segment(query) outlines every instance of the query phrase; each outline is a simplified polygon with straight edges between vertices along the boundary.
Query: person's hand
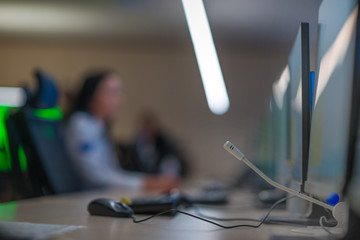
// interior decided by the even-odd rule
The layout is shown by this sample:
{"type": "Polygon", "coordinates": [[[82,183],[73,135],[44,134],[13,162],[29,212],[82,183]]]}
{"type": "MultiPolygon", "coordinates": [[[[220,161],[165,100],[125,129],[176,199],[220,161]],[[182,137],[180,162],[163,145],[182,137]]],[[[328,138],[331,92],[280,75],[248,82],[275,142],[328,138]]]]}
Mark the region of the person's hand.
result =
{"type": "Polygon", "coordinates": [[[179,186],[180,182],[181,181],[177,178],[172,176],[147,176],[145,180],[145,188],[148,189],[157,189],[165,191],[168,191],[179,186]]]}

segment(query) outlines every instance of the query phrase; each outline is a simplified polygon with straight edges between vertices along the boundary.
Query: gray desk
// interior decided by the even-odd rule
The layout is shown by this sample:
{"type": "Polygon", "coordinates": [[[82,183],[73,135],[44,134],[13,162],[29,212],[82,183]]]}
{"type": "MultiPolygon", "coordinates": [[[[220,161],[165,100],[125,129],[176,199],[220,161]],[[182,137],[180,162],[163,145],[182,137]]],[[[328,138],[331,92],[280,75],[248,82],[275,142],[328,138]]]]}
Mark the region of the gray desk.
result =
{"type": "MultiPolygon", "coordinates": [[[[123,196],[130,197],[154,194],[156,193],[152,192],[147,193],[116,189],[111,190],[45,197],[25,200],[9,203],[0,204],[0,220],[5,221],[28,222],[35,223],[86,226],[84,228],[54,236],[52,239],[154,239],[188,240],[193,239],[199,240],[204,239],[208,240],[219,239],[268,239],[272,235],[278,235],[299,236],[298,234],[290,232],[293,227],[288,226],[268,225],[264,225],[257,229],[247,228],[229,229],[231,230],[222,229],[204,222],[179,214],[173,217],[157,217],[147,222],[137,224],[133,223],[131,219],[125,218],[114,218],[108,217],[90,216],[87,211],[87,205],[93,198],[104,197],[119,199],[123,196]]],[[[243,217],[258,218],[264,215],[268,210],[260,210],[252,207],[253,198],[249,193],[240,191],[234,194],[229,205],[210,208],[202,208],[202,212],[212,216],[223,217],[243,217]]],[[[273,214],[285,214],[285,210],[275,210],[273,214]]],[[[230,225],[235,224],[234,222],[223,222],[223,224],[230,225]]],[[[144,216],[137,216],[138,219],[144,216]]]]}

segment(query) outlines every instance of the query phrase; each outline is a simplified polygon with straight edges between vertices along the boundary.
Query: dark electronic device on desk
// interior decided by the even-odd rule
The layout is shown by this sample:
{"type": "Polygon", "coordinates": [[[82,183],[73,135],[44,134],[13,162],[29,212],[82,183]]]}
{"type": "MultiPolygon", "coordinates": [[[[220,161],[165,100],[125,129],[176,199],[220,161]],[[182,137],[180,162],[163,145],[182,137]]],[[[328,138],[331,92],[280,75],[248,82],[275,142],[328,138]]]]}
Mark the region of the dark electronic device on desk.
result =
{"type": "MultiPolygon", "coordinates": [[[[127,204],[110,199],[103,198],[99,198],[92,201],[88,204],[88,212],[92,215],[112,217],[118,217],[131,218],[134,223],[140,223],[145,222],[155,217],[167,214],[167,215],[172,214],[179,213],[208,223],[224,229],[243,228],[241,227],[252,228],[258,228],[264,223],[266,219],[270,214],[279,204],[287,199],[287,198],[282,199],[273,205],[271,207],[267,213],[263,218],[259,219],[237,218],[236,221],[253,221],[257,224],[245,224],[227,225],[223,225],[219,223],[211,220],[222,221],[234,221],[234,219],[226,219],[220,220],[211,216],[207,216],[199,212],[195,215],[181,210],[175,207],[172,207],[166,210],[155,213],[150,216],[146,217],[142,219],[136,219],[134,215],[135,213],[132,208],[127,205],[127,204]]],[[[126,199],[125,201],[129,201],[131,204],[131,200],[126,199]]],[[[143,204],[143,200],[139,204],[143,204]]],[[[132,206],[136,207],[136,203],[132,206]]]]}
{"type": "Polygon", "coordinates": [[[182,197],[183,201],[188,204],[196,204],[215,205],[224,204],[228,203],[229,199],[229,194],[227,190],[222,191],[218,190],[220,191],[207,191],[201,192],[197,194],[191,195],[183,194],[182,197]]]}
{"type": "MultiPolygon", "coordinates": [[[[122,198],[122,202],[127,204],[128,205],[133,209],[136,214],[154,214],[171,209],[175,209],[182,203],[182,199],[179,193],[177,192],[169,192],[171,193],[166,193],[159,196],[147,197],[141,197],[129,199],[127,198],[122,198]]],[[[170,212],[168,213],[172,215],[176,213],[177,212],[170,212]]]]}
{"type": "MultiPolygon", "coordinates": [[[[177,209],[180,205],[187,206],[195,204],[223,204],[228,202],[228,196],[227,192],[221,191],[207,191],[196,196],[187,196],[176,190],[171,190],[173,191],[156,196],[139,197],[130,199],[126,198],[122,198],[120,202],[114,200],[103,198],[96,199],[89,203],[88,208],[89,212],[94,215],[121,217],[129,216],[133,214],[155,214],[172,209],[177,209]]],[[[176,211],[169,211],[166,215],[175,215],[176,211]]]]}
{"type": "MultiPolygon", "coordinates": [[[[168,193],[163,194],[158,196],[142,197],[134,198],[130,199],[124,198],[121,201],[127,204],[133,209],[135,213],[140,214],[153,214],[171,209],[176,208],[181,205],[186,206],[190,206],[194,204],[204,204],[213,205],[224,204],[228,203],[228,195],[229,195],[227,191],[213,190],[215,191],[202,191],[195,195],[190,195],[181,193],[177,190],[173,190],[168,193]]],[[[173,212],[169,214],[176,214],[173,212]]]]}
{"type": "Polygon", "coordinates": [[[210,178],[204,180],[201,186],[194,191],[187,192],[187,191],[181,193],[182,199],[184,203],[190,205],[195,204],[214,205],[227,204],[229,201],[229,196],[233,187],[233,186],[216,179],[210,178]]]}
{"type": "Polygon", "coordinates": [[[118,217],[129,217],[133,215],[134,211],[125,204],[121,202],[118,202],[114,200],[105,198],[101,198],[91,201],[88,205],[88,210],[91,215],[105,216],[118,217]]]}
{"type": "Polygon", "coordinates": [[[88,204],[88,212],[92,215],[102,216],[119,217],[130,217],[136,214],[156,214],[168,211],[165,215],[175,215],[177,211],[169,211],[169,210],[178,208],[178,201],[170,196],[163,196],[159,197],[155,197],[141,198],[130,200],[126,198],[123,198],[122,201],[117,201],[112,199],[104,198],[99,198],[92,201],[88,204]]]}

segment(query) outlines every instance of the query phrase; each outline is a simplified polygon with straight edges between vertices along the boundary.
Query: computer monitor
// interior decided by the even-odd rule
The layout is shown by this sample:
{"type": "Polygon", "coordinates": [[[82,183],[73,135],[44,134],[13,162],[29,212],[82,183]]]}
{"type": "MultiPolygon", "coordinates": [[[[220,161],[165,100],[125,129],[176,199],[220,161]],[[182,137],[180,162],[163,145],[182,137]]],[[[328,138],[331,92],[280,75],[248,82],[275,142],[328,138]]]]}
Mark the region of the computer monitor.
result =
{"type": "MultiPolygon", "coordinates": [[[[349,201],[350,208],[349,217],[348,232],[344,239],[356,239],[358,236],[358,227],[360,223],[360,58],[360,32],[358,26],[356,32],[355,49],[353,79],[352,89],[351,104],[350,125],[347,152],[347,162],[345,180],[343,189],[343,193],[349,201]]],[[[358,13],[356,26],[360,25],[360,17],[358,13]]]]}
{"type": "Polygon", "coordinates": [[[273,105],[272,109],[273,121],[273,140],[271,143],[273,146],[273,157],[275,161],[277,172],[277,180],[284,184],[288,184],[292,181],[297,181],[299,186],[306,178],[306,169],[303,169],[303,161],[307,160],[307,156],[308,146],[308,138],[310,126],[310,97],[309,77],[310,72],[309,43],[309,23],[301,23],[301,24],[289,55],[288,62],[279,79],[273,86],[273,105]]]}
{"type": "MultiPolygon", "coordinates": [[[[355,236],[358,236],[358,227],[360,223],[360,63],[359,58],[360,50],[359,52],[360,45],[359,40],[360,42],[359,34],[360,36],[360,31],[358,31],[357,34],[356,52],[354,74],[354,78],[352,94],[352,105],[350,121],[349,142],[348,146],[347,163],[345,183],[343,191],[349,201],[350,210],[349,219],[348,234],[346,239],[355,239],[355,236]]],[[[358,23],[359,25],[360,19],[358,15],[358,23]]]]}
{"type": "MultiPolygon", "coordinates": [[[[288,60],[288,64],[286,68],[288,84],[286,111],[286,115],[285,122],[276,122],[282,130],[288,133],[282,138],[286,141],[282,143],[283,150],[282,154],[283,158],[277,158],[277,165],[278,173],[286,177],[286,181],[280,181],[283,184],[288,184],[293,189],[297,191],[303,191],[302,187],[307,177],[307,166],[310,126],[311,92],[310,69],[309,23],[301,23],[291,50],[288,60]]],[[[300,219],[299,216],[305,216],[307,209],[307,204],[303,201],[299,199],[293,199],[286,204],[291,215],[283,217],[270,217],[269,222],[301,223],[308,224],[306,217],[300,219]]],[[[274,141],[274,144],[279,144],[279,142],[274,141]]],[[[279,176],[276,178],[279,182],[279,176]]]]}
{"type": "MultiPolygon", "coordinates": [[[[308,140],[310,125],[310,96],[309,75],[310,71],[309,44],[309,23],[301,23],[291,50],[289,55],[288,62],[281,73],[279,78],[273,85],[272,97],[270,103],[270,108],[267,115],[267,125],[272,130],[264,132],[271,135],[266,144],[271,146],[271,151],[264,152],[271,155],[271,159],[263,157],[266,163],[273,164],[273,168],[267,166],[266,170],[272,170],[270,177],[275,178],[277,182],[287,185],[296,183],[296,190],[307,179],[302,176],[307,176],[306,169],[302,170],[303,166],[302,162],[308,158],[303,159],[303,156],[307,156],[307,153],[303,154],[303,151],[308,151],[308,140]],[[304,140],[303,136],[307,136],[304,140]],[[305,174],[301,173],[305,170],[305,174]]],[[[270,194],[278,196],[280,198],[285,195],[275,192],[271,193],[267,192],[266,197],[276,200],[270,194]]],[[[261,193],[260,199],[263,200],[265,194],[261,193]]],[[[262,149],[266,149],[263,145],[262,149]]]]}
{"type": "Polygon", "coordinates": [[[262,126],[261,134],[263,155],[262,159],[266,159],[266,165],[260,166],[264,168],[280,182],[287,185],[291,179],[296,179],[301,185],[302,179],[302,158],[304,149],[303,147],[303,125],[308,135],[310,126],[309,116],[310,107],[309,68],[310,64],[309,53],[309,23],[301,23],[290,53],[287,64],[283,69],[277,81],[275,81],[272,87],[272,96],[270,100],[269,108],[264,122],[262,126]],[[268,165],[270,164],[274,165],[272,169],[268,165]],[[301,114],[305,112],[308,114],[301,114]]]}
{"type": "Polygon", "coordinates": [[[290,82],[290,126],[289,134],[290,132],[289,143],[289,164],[291,167],[291,176],[292,184],[297,183],[295,184],[301,187],[307,176],[307,171],[306,167],[308,147],[308,139],[310,127],[310,94],[309,79],[310,75],[309,38],[309,23],[301,23],[300,27],[291,52],[289,56],[290,82]]]}
{"type": "Polygon", "coordinates": [[[272,148],[271,155],[272,163],[274,167],[274,176],[277,181],[283,184],[287,184],[289,174],[288,173],[287,162],[289,158],[289,113],[290,81],[290,72],[289,65],[286,65],[281,73],[279,78],[273,85],[273,92],[271,100],[270,119],[271,124],[270,125],[272,132],[270,140],[268,143],[272,148]]]}
{"type": "Polygon", "coordinates": [[[258,151],[257,163],[263,172],[269,176],[273,178],[275,175],[275,165],[273,161],[273,156],[272,158],[273,151],[271,143],[272,141],[272,131],[273,133],[272,124],[272,107],[273,103],[271,100],[268,105],[268,108],[260,124],[259,131],[257,138],[257,143],[256,143],[258,151]]]}
{"type": "MultiPolygon", "coordinates": [[[[310,128],[310,110],[311,104],[310,95],[310,68],[309,23],[300,23],[300,25],[288,59],[289,84],[288,101],[288,114],[287,125],[283,125],[287,130],[287,140],[286,138],[287,156],[286,161],[277,161],[278,168],[287,169],[286,175],[287,179],[285,183],[291,188],[297,191],[303,191],[302,187],[307,178],[307,165],[308,139],[310,128]]],[[[307,211],[307,204],[303,201],[299,199],[293,199],[288,201],[287,206],[291,215],[284,218],[274,217],[270,221],[291,222],[298,222],[298,216],[304,216],[307,211]]],[[[301,219],[302,223],[305,220],[301,219]]]]}
{"type": "Polygon", "coordinates": [[[357,26],[358,8],[358,0],[352,0],[339,1],[335,0],[324,0],[320,6],[319,15],[319,27],[315,82],[316,86],[310,138],[309,159],[309,174],[305,186],[305,192],[317,198],[325,200],[330,193],[335,192],[340,194],[344,182],[345,174],[349,131],[351,102],[355,56],[355,39],[357,26]]]}
{"type": "Polygon", "coordinates": [[[302,104],[302,138],[301,137],[302,145],[302,162],[301,175],[302,173],[300,191],[304,193],[305,184],[306,179],[307,181],[308,171],[308,160],[309,148],[310,122],[310,62],[310,57],[309,34],[309,23],[302,23],[301,26],[301,68],[302,104]]]}

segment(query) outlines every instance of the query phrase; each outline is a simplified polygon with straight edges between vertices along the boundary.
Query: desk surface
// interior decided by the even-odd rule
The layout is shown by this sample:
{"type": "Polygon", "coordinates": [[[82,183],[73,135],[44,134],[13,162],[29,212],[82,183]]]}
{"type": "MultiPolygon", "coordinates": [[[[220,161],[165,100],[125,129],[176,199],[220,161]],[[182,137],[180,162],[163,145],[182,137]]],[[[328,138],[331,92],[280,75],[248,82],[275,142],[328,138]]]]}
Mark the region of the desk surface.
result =
{"type": "MultiPolygon", "coordinates": [[[[71,194],[67,195],[43,197],[34,199],[23,200],[15,202],[0,204],[0,220],[9,221],[69,225],[86,226],[86,228],[79,229],[74,231],[55,236],[51,239],[167,239],[176,240],[205,239],[209,240],[214,239],[268,239],[272,235],[279,235],[298,236],[298,234],[290,232],[293,227],[288,226],[268,225],[263,225],[257,229],[248,228],[228,229],[221,229],[217,227],[190,217],[180,214],[173,217],[167,217],[165,216],[157,217],[147,222],[136,224],[129,218],[117,218],[94,216],[90,216],[87,211],[87,205],[92,199],[100,197],[106,197],[115,199],[119,199],[124,196],[129,197],[134,197],[143,196],[145,192],[137,192],[125,190],[113,189],[111,190],[71,194]]],[[[244,191],[240,191],[232,195],[230,204],[222,206],[217,206],[201,209],[202,212],[217,217],[242,217],[259,218],[267,212],[267,209],[257,209],[252,206],[253,200],[252,195],[244,191]]],[[[273,215],[284,214],[284,210],[274,210],[273,215]]],[[[237,222],[223,222],[224,225],[232,225],[237,222]]],[[[144,216],[138,215],[137,218],[143,218],[144,216]]],[[[149,195],[155,193],[146,193],[149,195]]]]}

